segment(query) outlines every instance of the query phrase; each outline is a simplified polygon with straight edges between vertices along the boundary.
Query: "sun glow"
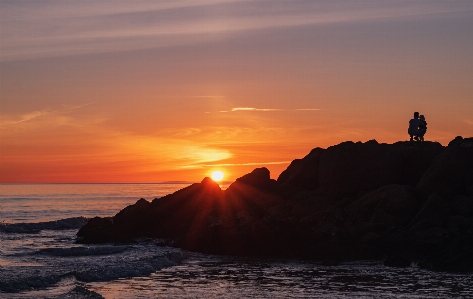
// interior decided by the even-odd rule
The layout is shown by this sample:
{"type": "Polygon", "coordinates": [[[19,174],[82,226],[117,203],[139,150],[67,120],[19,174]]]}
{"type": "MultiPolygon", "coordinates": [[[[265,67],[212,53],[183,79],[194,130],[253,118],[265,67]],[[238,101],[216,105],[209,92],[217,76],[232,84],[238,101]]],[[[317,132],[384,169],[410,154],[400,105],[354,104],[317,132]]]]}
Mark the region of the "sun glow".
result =
{"type": "Polygon", "coordinates": [[[217,182],[220,181],[224,178],[224,173],[222,171],[216,170],[218,171],[213,171],[211,174],[212,181],[213,180],[217,182]]]}

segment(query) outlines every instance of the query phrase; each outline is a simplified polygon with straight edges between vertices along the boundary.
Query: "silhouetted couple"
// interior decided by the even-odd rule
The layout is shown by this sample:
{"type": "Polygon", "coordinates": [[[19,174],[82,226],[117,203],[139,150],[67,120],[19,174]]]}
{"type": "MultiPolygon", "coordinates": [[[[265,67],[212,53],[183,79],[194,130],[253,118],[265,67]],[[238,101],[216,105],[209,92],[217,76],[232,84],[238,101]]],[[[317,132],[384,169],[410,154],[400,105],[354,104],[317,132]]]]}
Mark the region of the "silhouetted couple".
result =
{"type": "Polygon", "coordinates": [[[414,118],[409,121],[409,124],[408,133],[410,136],[410,141],[416,140],[417,141],[424,141],[424,134],[426,133],[427,127],[427,123],[425,120],[424,114],[419,116],[419,112],[414,112],[414,118]]]}

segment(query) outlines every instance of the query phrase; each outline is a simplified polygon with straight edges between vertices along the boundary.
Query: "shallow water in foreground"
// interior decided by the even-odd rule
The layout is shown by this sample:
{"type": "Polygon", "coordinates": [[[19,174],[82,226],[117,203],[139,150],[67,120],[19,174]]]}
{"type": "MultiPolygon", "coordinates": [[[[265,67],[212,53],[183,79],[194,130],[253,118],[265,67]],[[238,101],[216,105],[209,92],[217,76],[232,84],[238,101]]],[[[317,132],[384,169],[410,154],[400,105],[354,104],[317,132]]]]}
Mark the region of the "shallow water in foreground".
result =
{"type": "Polygon", "coordinates": [[[107,298],[275,298],[447,298],[452,297],[467,298],[473,296],[473,278],[463,275],[433,273],[414,267],[406,269],[385,268],[380,262],[365,261],[334,266],[324,266],[316,263],[254,259],[242,259],[230,257],[215,257],[192,255],[179,265],[163,269],[147,277],[119,280],[107,283],[92,283],[87,286],[107,298]]]}
{"type": "Polygon", "coordinates": [[[186,186],[180,185],[150,185],[132,186],[111,186],[53,186],[9,187],[10,196],[0,187],[0,215],[7,219],[0,227],[0,298],[232,298],[473,298],[473,275],[432,272],[420,269],[414,265],[408,269],[387,268],[378,261],[363,261],[330,266],[308,261],[278,260],[207,255],[187,252],[174,248],[156,246],[156,240],[144,239],[135,244],[117,245],[110,244],[94,245],[75,244],[75,233],[88,219],[79,216],[94,216],[96,212],[103,216],[111,216],[125,206],[134,202],[141,197],[133,195],[147,193],[160,196],[186,186]]]}

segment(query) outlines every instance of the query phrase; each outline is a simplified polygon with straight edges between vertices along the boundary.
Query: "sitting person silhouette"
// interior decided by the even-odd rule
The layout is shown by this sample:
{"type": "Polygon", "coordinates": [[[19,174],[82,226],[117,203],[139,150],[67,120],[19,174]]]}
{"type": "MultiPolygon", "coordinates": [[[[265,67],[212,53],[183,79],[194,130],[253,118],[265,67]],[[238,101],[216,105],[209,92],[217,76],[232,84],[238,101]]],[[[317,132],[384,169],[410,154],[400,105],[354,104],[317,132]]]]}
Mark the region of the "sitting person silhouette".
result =
{"type": "Polygon", "coordinates": [[[424,136],[427,130],[427,123],[424,115],[420,115],[419,131],[420,135],[419,134],[420,141],[424,141],[424,136]]]}
{"type": "Polygon", "coordinates": [[[414,112],[414,118],[409,121],[409,124],[408,133],[410,136],[410,141],[417,140],[419,140],[420,132],[419,128],[421,120],[419,118],[419,112],[414,112]]]}

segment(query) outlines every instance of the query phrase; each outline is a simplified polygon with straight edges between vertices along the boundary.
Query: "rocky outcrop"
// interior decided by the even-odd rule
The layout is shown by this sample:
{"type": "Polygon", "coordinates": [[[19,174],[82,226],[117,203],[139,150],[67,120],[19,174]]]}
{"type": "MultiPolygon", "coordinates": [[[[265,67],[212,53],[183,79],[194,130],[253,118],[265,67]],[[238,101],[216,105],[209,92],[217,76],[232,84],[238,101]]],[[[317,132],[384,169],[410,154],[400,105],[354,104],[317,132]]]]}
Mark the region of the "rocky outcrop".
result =
{"type": "Polygon", "coordinates": [[[461,194],[473,194],[473,145],[469,145],[469,143],[459,143],[459,145],[451,145],[442,153],[437,156],[431,165],[424,174],[417,186],[417,190],[422,196],[426,197],[433,193],[436,193],[447,198],[452,198],[456,195],[461,194]]]}
{"type": "Polygon", "coordinates": [[[375,258],[384,259],[387,266],[408,267],[413,260],[426,269],[445,271],[473,271],[472,255],[473,237],[473,138],[456,137],[446,148],[435,142],[398,142],[394,144],[380,144],[373,140],[364,143],[345,142],[325,149],[317,148],[301,159],[294,160],[276,181],[270,178],[269,169],[259,168],[239,178],[224,191],[209,178],[151,202],[141,199],[134,204],[125,208],[111,219],[93,217],[78,233],[78,242],[90,243],[111,242],[130,242],[137,237],[167,238],[169,244],[189,250],[209,253],[299,257],[338,262],[345,259],[375,258]]]}
{"type": "Polygon", "coordinates": [[[321,158],[319,171],[319,192],[329,197],[336,199],[359,196],[360,192],[369,192],[386,185],[393,184],[400,184],[412,186],[416,186],[425,171],[437,155],[445,149],[438,143],[430,142],[419,143],[401,142],[392,145],[384,144],[379,144],[374,140],[363,143],[346,142],[328,148],[321,158]]]}
{"type": "Polygon", "coordinates": [[[285,189],[295,189],[314,190],[318,189],[319,185],[319,174],[320,162],[321,158],[325,151],[325,149],[319,148],[314,148],[308,155],[301,159],[297,159],[292,161],[288,168],[281,173],[277,180],[281,187],[285,189]]]}
{"type": "Polygon", "coordinates": [[[116,228],[113,224],[112,219],[98,217],[94,217],[88,221],[86,225],[85,225],[78,231],[77,235],[79,238],[77,243],[102,243],[117,242],[124,243],[133,242],[132,236],[121,231],[116,228]]]}

